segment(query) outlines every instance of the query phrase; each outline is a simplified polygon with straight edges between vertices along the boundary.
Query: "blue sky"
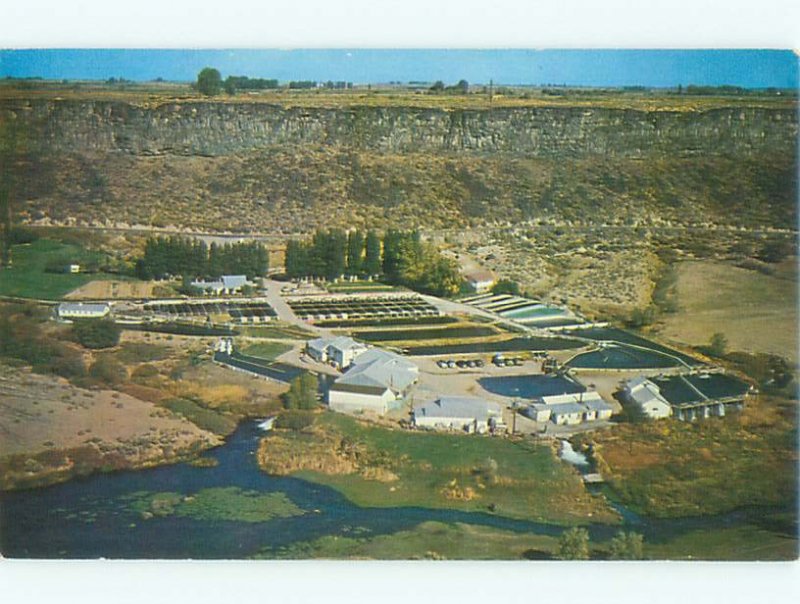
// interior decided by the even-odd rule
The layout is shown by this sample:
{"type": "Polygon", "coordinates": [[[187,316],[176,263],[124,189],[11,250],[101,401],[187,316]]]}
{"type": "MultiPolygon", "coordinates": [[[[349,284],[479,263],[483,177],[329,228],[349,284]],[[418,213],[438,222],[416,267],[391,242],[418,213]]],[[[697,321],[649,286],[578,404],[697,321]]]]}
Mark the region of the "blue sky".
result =
{"type": "Polygon", "coordinates": [[[139,81],[161,78],[174,81],[192,81],[204,66],[216,67],[224,75],[241,75],[289,80],[345,80],[363,84],[393,81],[442,81],[452,83],[463,78],[472,83],[487,83],[491,78],[497,84],[615,86],[638,85],[661,87],[684,85],[734,85],[753,88],[768,87],[796,88],[798,84],[798,57],[790,51],[772,50],[385,50],[360,49],[266,50],[218,49],[214,50],[27,49],[23,50],[0,50],[0,77],[42,77],[48,79],[105,79],[119,77],[139,81]]]}

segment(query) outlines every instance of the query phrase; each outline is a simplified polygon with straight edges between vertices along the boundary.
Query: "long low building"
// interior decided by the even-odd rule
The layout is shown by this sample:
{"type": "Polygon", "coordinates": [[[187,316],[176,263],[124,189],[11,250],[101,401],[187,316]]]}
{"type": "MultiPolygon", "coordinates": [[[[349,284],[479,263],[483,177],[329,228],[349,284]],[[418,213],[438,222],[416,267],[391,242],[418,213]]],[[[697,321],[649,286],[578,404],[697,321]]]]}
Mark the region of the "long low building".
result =
{"type": "Polygon", "coordinates": [[[63,302],[57,308],[57,314],[60,319],[93,319],[106,317],[110,312],[110,305],[103,303],[77,303],[63,302]]]}
{"type": "Polygon", "coordinates": [[[414,384],[418,381],[419,369],[415,364],[396,354],[376,348],[372,348],[356,357],[352,362],[351,368],[331,385],[328,391],[328,405],[332,410],[349,413],[371,412],[382,415],[403,401],[414,384]]]}
{"type": "Polygon", "coordinates": [[[537,422],[544,422],[551,421],[558,425],[574,425],[587,422],[606,420],[611,418],[613,409],[597,392],[582,392],[541,397],[523,411],[525,415],[537,422]]]}
{"type": "Polygon", "coordinates": [[[490,430],[505,430],[502,418],[502,407],[498,404],[477,397],[461,396],[444,396],[435,401],[418,406],[413,411],[413,422],[415,426],[422,428],[430,428],[440,430],[461,430],[471,433],[485,433],[490,430]]]}

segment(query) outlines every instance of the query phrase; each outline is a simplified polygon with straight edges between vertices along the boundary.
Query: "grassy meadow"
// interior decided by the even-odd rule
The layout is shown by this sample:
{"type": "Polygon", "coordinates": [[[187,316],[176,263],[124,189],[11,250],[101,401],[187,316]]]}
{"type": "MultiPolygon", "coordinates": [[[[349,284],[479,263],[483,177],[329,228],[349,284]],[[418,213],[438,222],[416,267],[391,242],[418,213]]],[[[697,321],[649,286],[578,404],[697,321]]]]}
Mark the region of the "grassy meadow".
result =
{"type": "MultiPolygon", "coordinates": [[[[46,268],[52,263],[63,261],[64,265],[74,262],[79,264],[98,260],[102,254],[85,250],[78,245],[46,239],[37,239],[34,243],[12,246],[12,268],[0,271],[0,295],[6,296],[56,300],[73,290],[91,281],[103,278],[103,273],[87,274],[78,274],[47,272],[46,268]]],[[[118,275],[112,276],[107,278],[119,279],[118,275]]]]}
{"type": "Polygon", "coordinates": [[[259,450],[261,468],[272,474],[289,474],[336,488],[357,505],[385,507],[414,506],[457,509],[467,511],[492,511],[501,516],[564,524],[583,524],[589,522],[614,522],[618,519],[602,498],[592,496],[585,489],[578,473],[559,460],[550,446],[521,440],[391,429],[333,413],[320,413],[311,428],[300,432],[281,431],[264,439],[259,450]]]}

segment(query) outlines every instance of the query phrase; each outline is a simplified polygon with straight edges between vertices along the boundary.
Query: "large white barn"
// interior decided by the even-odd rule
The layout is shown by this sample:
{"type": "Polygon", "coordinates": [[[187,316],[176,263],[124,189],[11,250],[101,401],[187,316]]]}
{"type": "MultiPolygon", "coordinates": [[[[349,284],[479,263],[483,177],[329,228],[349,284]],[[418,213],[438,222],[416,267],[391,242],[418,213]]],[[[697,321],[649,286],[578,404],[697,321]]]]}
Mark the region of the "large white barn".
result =
{"type": "Polygon", "coordinates": [[[405,397],[418,379],[419,369],[415,364],[396,354],[376,348],[372,348],[356,357],[352,362],[351,368],[331,385],[328,392],[328,404],[332,410],[350,413],[370,411],[382,415],[405,397]]]}
{"type": "Polygon", "coordinates": [[[67,320],[72,319],[102,318],[107,316],[110,312],[110,305],[103,303],[77,303],[63,302],[57,308],[58,318],[67,320]]]}

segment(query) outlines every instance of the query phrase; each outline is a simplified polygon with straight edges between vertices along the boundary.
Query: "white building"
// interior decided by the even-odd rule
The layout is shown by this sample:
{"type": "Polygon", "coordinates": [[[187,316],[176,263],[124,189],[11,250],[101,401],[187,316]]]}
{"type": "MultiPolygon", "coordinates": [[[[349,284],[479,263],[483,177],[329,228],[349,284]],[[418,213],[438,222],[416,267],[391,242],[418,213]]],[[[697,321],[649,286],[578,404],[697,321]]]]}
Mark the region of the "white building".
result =
{"type": "Polygon", "coordinates": [[[419,368],[409,361],[393,353],[376,348],[372,348],[356,357],[353,361],[350,369],[333,383],[328,392],[328,404],[332,410],[351,413],[368,411],[383,415],[395,404],[403,399],[418,379],[419,368]]]}
{"type": "Polygon", "coordinates": [[[496,403],[490,402],[477,397],[461,396],[444,396],[435,401],[416,407],[413,411],[413,424],[418,427],[442,430],[461,430],[471,433],[485,433],[490,429],[505,429],[502,419],[502,407],[496,403]]]}
{"type": "Polygon", "coordinates": [[[57,310],[57,314],[60,319],[102,318],[107,316],[110,312],[110,305],[103,303],[71,303],[66,302],[59,304],[57,310]]]}
{"type": "Polygon", "coordinates": [[[625,383],[621,393],[623,398],[630,404],[636,405],[646,416],[655,419],[669,417],[672,412],[672,408],[669,402],[661,395],[659,387],[656,384],[645,377],[639,376],[625,383]]]}
{"type": "Polygon", "coordinates": [[[355,358],[368,350],[367,346],[352,339],[352,338],[344,336],[330,338],[318,338],[307,342],[306,347],[307,354],[317,361],[325,363],[330,363],[340,369],[348,368],[355,358]]]}
{"type": "Polygon", "coordinates": [[[477,270],[463,274],[466,280],[471,289],[477,293],[483,293],[489,291],[495,283],[496,281],[494,274],[486,270],[477,270]]]}
{"type": "Polygon", "coordinates": [[[525,415],[538,422],[552,421],[559,425],[572,425],[587,422],[606,420],[610,419],[613,411],[612,406],[605,402],[597,392],[580,392],[582,393],[563,394],[540,397],[524,411],[525,415]]]}
{"type": "Polygon", "coordinates": [[[219,280],[213,281],[197,280],[191,282],[192,287],[198,288],[207,294],[215,295],[240,293],[244,286],[253,286],[252,282],[248,281],[245,275],[223,275],[219,280]]]}

